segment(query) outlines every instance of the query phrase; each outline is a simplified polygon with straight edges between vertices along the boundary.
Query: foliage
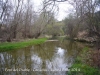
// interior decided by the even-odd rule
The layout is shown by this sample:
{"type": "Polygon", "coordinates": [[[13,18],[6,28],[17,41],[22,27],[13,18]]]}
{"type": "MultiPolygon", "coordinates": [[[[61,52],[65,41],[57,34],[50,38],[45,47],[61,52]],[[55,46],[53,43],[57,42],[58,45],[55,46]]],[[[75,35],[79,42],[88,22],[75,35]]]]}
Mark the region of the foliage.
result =
{"type": "Polygon", "coordinates": [[[76,37],[78,32],[78,26],[79,28],[78,24],[78,20],[74,15],[76,14],[68,14],[70,15],[66,18],[65,18],[64,22],[65,24],[64,28],[63,28],[66,35],[67,35],[72,39],[76,37]]]}
{"type": "Polygon", "coordinates": [[[52,22],[48,24],[44,32],[44,34],[51,35],[53,36],[51,37],[56,37],[62,35],[64,35],[63,27],[64,25],[62,21],[61,22],[57,21],[55,20],[57,19],[52,19],[52,22]]]}

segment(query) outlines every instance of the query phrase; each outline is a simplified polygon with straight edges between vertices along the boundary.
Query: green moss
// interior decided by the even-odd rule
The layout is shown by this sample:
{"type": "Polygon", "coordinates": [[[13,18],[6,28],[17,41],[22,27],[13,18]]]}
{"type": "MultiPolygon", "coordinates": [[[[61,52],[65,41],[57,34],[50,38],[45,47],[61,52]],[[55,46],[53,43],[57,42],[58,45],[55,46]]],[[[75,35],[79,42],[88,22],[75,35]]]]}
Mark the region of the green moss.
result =
{"type": "Polygon", "coordinates": [[[41,39],[34,39],[26,41],[20,42],[8,43],[1,43],[0,46],[0,51],[4,51],[15,50],[17,49],[26,47],[32,45],[40,44],[46,41],[48,39],[44,38],[39,38],[41,39]]]}

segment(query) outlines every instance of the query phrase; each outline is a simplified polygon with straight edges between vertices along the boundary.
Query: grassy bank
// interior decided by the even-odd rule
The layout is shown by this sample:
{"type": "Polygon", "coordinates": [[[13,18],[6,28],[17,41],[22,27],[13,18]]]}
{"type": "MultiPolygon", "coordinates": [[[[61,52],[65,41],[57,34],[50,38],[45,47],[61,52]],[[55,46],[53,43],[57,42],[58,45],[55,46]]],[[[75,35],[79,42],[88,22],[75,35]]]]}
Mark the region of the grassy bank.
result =
{"type": "Polygon", "coordinates": [[[100,75],[100,72],[98,68],[95,68],[85,64],[75,63],[76,64],[72,65],[72,68],[71,66],[69,73],[68,71],[68,75],[100,75]]]}
{"type": "Polygon", "coordinates": [[[15,50],[17,49],[26,47],[32,45],[40,44],[46,41],[48,39],[44,38],[39,38],[41,39],[34,39],[21,42],[17,42],[5,43],[0,43],[0,51],[4,51],[15,50]]]}
{"type": "Polygon", "coordinates": [[[83,48],[82,53],[78,56],[77,57],[75,60],[74,64],[70,67],[70,72],[69,70],[68,75],[100,75],[100,70],[99,72],[100,69],[97,67],[89,64],[91,64],[91,63],[95,64],[97,64],[92,62],[94,61],[92,61],[89,63],[88,64],[89,60],[93,60],[89,58],[92,58],[89,56],[88,52],[89,54],[88,50],[89,52],[89,48],[88,47],[84,47],[86,48],[83,48]]]}

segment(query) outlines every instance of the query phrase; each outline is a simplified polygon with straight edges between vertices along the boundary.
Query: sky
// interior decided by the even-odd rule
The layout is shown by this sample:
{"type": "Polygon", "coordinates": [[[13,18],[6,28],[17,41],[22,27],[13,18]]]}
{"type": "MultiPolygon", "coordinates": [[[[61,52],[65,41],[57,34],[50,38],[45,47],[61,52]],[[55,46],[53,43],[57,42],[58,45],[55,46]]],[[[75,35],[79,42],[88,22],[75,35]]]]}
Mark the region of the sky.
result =
{"type": "MultiPolygon", "coordinates": [[[[57,3],[59,7],[59,11],[57,15],[56,14],[56,19],[59,21],[63,20],[64,18],[68,16],[68,14],[72,11],[73,7],[67,2],[59,2],[61,3],[57,3]]],[[[41,8],[41,4],[42,0],[34,0],[34,7],[35,5],[36,9],[40,9],[41,8]]]]}
{"type": "Polygon", "coordinates": [[[59,11],[57,19],[60,21],[64,19],[64,18],[68,16],[68,14],[72,11],[73,7],[67,2],[62,2],[64,3],[59,3],[59,11]]]}

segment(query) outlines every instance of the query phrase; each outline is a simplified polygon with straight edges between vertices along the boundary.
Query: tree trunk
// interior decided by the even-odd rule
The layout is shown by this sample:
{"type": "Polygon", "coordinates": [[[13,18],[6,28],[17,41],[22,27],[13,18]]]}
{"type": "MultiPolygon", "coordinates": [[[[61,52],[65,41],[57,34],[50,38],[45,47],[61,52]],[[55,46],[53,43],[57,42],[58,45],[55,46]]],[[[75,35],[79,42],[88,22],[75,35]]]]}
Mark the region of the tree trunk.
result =
{"type": "Polygon", "coordinates": [[[34,37],[37,39],[40,35],[42,33],[37,33],[34,37]]]}

